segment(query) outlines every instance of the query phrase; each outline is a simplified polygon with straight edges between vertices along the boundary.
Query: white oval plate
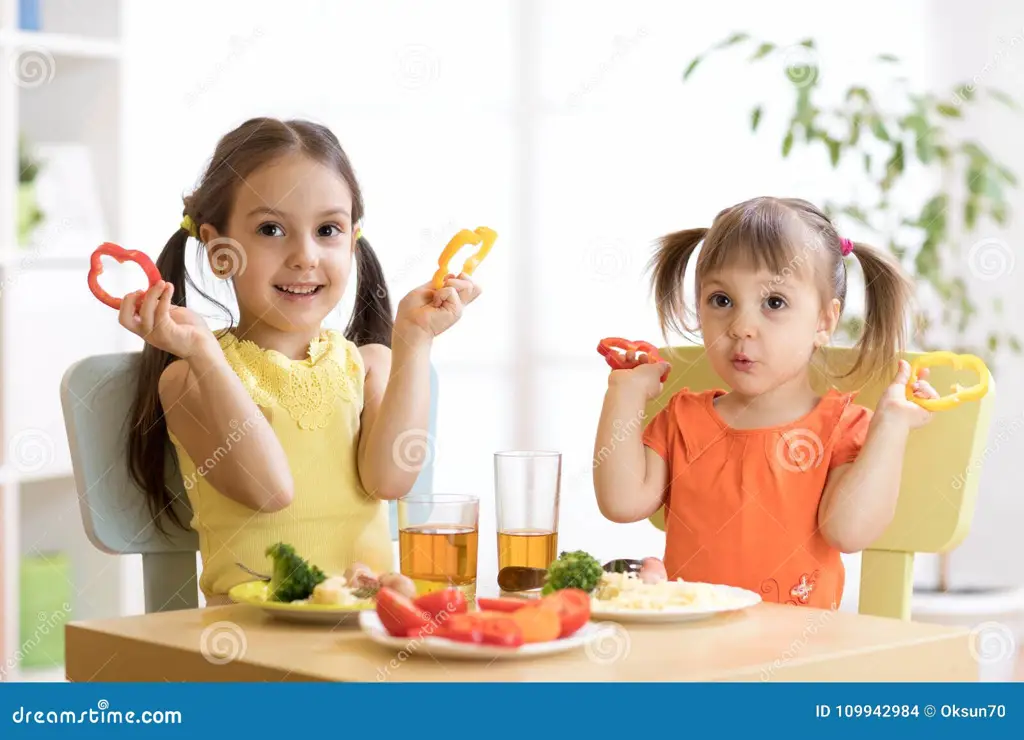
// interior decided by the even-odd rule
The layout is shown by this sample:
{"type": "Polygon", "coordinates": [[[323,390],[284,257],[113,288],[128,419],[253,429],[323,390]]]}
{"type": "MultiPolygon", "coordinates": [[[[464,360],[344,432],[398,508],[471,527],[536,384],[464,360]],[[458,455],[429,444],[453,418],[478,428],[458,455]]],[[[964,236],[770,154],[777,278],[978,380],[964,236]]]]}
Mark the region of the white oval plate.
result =
{"type": "Polygon", "coordinates": [[[693,607],[672,607],[661,609],[649,609],[643,610],[615,607],[592,597],[591,602],[591,618],[617,622],[656,623],[669,623],[695,621],[708,619],[718,615],[747,609],[762,602],[760,595],[745,589],[722,585],[715,588],[728,598],[728,602],[724,604],[693,607]]]}
{"type": "Polygon", "coordinates": [[[599,625],[589,622],[569,637],[542,643],[534,643],[512,648],[464,643],[437,637],[413,638],[394,637],[387,632],[375,611],[360,612],[359,620],[362,631],[375,643],[414,655],[425,654],[438,657],[473,660],[526,659],[564,652],[584,646],[601,636],[602,631],[599,625]]]}

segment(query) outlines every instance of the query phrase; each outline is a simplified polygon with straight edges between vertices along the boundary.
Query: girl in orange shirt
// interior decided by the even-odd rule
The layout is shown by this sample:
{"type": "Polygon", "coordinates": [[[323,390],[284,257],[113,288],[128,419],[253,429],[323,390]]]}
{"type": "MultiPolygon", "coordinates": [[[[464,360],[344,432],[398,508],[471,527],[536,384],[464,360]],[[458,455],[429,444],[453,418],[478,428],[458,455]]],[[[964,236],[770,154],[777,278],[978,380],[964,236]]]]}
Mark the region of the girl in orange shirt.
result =
{"type": "MultiPolygon", "coordinates": [[[[906,360],[895,361],[904,344],[904,324],[912,287],[895,262],[879,250],[841,237],[825,214],[804,200],[762,197],[720,211],[711,227],[680,231],[662,238],[654,262],[653,284],[662,331],[700,329],[710,365],[731,390],[692,392],[684,386],[639,434],[606,448],[615,430],[640,416],[649,400],[660,394],[665,362],[611,371],[595,444],[606,456],[593,472],[598,505],[606,519],[626,523],[644,519],[666,506],[665,567],[669,578],[732,585],[759,592],[766,601],[837,609],[845,589],[841,554],[860,551],[882,534],[894,515],[908,433],[929,421],[931,414],[904,397],[911,370],[906,360]],[[878,372],[894,378],[872,412],[853,403],[854,394],[831,390],[819,397],[812,388],[813,360],[835,331],[847,299],[847,256],[859,260],[866,283],[866,313],[856,361],[849,373],[878,372]],[[690,325],[684,301],[684,276],[689,260],[702,242],[695,273],[696,328],[690,325]]],[[[922,398],[938,397],[922,372],[914,394],[922,398]]]]}

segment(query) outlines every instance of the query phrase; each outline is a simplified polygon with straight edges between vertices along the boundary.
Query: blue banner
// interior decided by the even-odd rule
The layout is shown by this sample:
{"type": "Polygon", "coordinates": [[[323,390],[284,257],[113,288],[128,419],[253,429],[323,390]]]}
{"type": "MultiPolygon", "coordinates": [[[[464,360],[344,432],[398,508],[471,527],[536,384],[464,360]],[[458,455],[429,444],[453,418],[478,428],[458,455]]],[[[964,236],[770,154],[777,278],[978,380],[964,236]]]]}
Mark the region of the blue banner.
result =
{"type": "Polygon", "coordinates": [[[0,738],[193,738],[288,733],[287,737],[342,738],[368,734],[378,737],[452,738],[541,732],[546,737],[561,731],[571,738],[614,737],[627,740],[661,730],[667,738],[692,738],[698,733],[713,739],[737,737],[746,732],[826,732],[828,737],[910,737],[927,732],[927,738],[1024,737],[1024,684],[562,684],[335,684],[269,683],[225,684],[88,684],[0,684],[0,738]]]}

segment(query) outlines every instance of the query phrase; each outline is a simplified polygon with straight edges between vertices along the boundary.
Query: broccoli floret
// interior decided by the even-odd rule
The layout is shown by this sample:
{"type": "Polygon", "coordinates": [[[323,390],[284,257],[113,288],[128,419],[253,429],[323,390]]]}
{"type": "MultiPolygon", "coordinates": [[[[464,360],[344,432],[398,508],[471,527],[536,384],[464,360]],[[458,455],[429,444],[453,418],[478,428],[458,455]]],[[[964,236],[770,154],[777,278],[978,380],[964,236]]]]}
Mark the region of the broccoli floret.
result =
{"type": "Polygon", "coordinates": [[[548,594],[560,589],[573,588],[581,589],[589,593],[599,585],[604,571],[600,563],[586,551],[578,550],[571,552],[562,552],[558,559],[549,566],[546,582],[542,590],[542,594],[548,594]]]}
{"type": "Polygon", "coordinates": [[[311,565],[297,554],[292,546],[284,543],[277,543],[267,548],[265,554],[273,560],[273,569],[268,591],[270,600],[281,602],[289,602],[308,598],[313,592],[315,586],[324,581],[326,576],[318,567],[311,565]]]}

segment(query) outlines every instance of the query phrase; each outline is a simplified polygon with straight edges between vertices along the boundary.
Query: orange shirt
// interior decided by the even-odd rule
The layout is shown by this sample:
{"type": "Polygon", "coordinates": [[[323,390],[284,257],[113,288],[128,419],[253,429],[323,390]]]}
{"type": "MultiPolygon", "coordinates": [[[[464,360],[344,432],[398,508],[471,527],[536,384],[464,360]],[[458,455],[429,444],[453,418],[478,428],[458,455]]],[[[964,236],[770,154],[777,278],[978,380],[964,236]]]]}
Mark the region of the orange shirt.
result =
{"type": "Polygon", "coordinates": [[[696,393],[684,388],[650,421],[643,434],[643,442],[667,461],[670,482],[665,494],[666,534],[665,567],[670,578],[737,586],[759,593],[765,601],[836,609],[842,600],[845,574],[839,551],[828,544],[817,528],[818,507],[830,469],[854,461],[864,442],[872,411],[852,403],[855,394],[843,394],[831,389],[808,415],[788,424],[770,428],[734,429],[728,426],[714,407],[714,399],[727,392],[719,389],[696,393]]]}

